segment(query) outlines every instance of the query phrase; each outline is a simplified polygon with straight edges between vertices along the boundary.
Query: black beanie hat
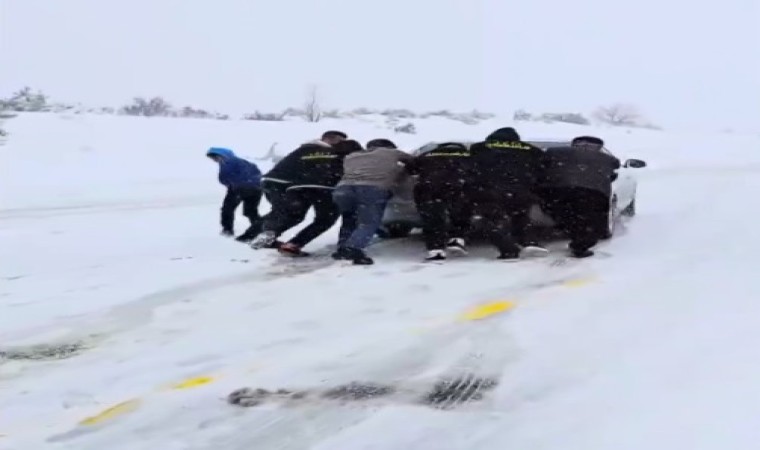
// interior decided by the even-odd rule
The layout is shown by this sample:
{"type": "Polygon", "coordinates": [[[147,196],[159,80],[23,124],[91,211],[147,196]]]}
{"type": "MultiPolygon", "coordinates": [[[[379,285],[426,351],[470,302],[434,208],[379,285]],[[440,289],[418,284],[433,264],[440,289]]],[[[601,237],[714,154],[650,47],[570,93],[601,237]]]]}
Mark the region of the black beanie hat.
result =
{"type": "Polygon", "coordinates": [[[322,136],[322,139],[324,139],[332,137],[340,137],[344,139],[348,138],[347,134],[341,131],[334,130],[331,130],[324,132],[322,136]]]}
{"type": "Polygon", "coordinates": [[[381,139],[374,139],[367,142],[366,147],[367,149],[376,148],[388,148],[397,149],[396,145],[391,141],[387,139],[379,138],[381,139]]]}

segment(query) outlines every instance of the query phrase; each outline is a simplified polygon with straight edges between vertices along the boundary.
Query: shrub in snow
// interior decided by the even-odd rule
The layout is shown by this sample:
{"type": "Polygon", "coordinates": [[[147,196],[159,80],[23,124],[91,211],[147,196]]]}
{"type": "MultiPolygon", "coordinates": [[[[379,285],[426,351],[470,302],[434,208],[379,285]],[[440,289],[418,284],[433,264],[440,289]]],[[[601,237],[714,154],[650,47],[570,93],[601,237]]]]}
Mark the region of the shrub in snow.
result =
{"type": "Polygon", "coordinates": [[[514,112],[513,116],[513,120],[516,121],[530,121],[533,119],[532,114],[522,109],[519,109],[514,112]]]}
{"type": "Polygon", "coordinates": [[[339,111],[340,110],[334,109],[332,110],[323,111],[322,115],[322,119],[323,118],[339,119],[345,116],[339,111]]]}
{"type": "Polygon", "coordinates": [[[4,110],[22,112],[41,112],[48,111],[50,107],[48,103],[48,97],[41,92],[42,91],[33,92],[30,87],[24,87],[24,88],[14,93],[10,98],[0,100],[0,110],[4,110]]]}
{"type": "Polygon", "coordinates": [[[624,103],[617,103],[612,105],[600,107],[594,111],[593,116],[599,122],[614,126],[619,126],[651,129],[660,130],[661,128],[651,123],[643,116],[635,105],[624,103]]]}
{"type": "Polygon", "coordinates": [[[284,111],[280,113],[264,113],[257,111],[251,114],[247,114],[243,116],[243,120],[264,121],[284,121],[288,111],[284,111]]]}
{"type": "Polygon", "coordinates": [[[402,118],[400,119],[407,118],[414,118],[418,116],[415,113],[409,110],[405,109],[386,109],[379,113],[382,115],[391,117],[402,118]]]}
{"type": "Polygon", "coordinates": [[[136,97],[131,105],[126,105],[120,109],[121,114],[133,116],[142,116],[146,117],[161,116],[165,116],[177,115],[172,113],[172,109],[170,104],[160,97],[156,97],[149,99],[150,100],[140,97],[136,97]]]}
{"type": "Polygon", "coordinates": [[[410,122],[403,125],[397,126],[394,128],[394,132],[398,133],[415,134],[416,134],[416,129],[414,124],[410,122]]]}
{"type": "Polygon", "coordinates": [[[369,115],[378,114],[378,111],[363,107],[362,107],[351,110],[349,113],[350,115],[355,116],[369,115]]]}
{"type": "Polygon", "coordinates": [[[548,123],[557,122],[568,123],[572,124],[585,125],[589,125],[590,121],[585,117],[581,114],[577,113],[545,113],[540,116],[540,120],[548,123]]]}

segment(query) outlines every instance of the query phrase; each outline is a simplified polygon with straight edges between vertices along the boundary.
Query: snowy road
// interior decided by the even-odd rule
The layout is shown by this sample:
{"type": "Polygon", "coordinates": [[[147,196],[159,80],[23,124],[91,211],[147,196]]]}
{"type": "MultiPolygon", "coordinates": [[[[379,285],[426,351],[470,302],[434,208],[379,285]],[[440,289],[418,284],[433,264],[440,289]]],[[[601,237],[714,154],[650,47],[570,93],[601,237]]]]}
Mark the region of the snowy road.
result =
{"type": "MultiPolygon", "coordinates": [[[[669,449],[753,449],[760,436],[756,418],[760,416],[760,346],[760,284],[753,281],[760,249],[759,206],[751,200],[760,196],[760,174],[750,168],[714,166],[711,170],[652,170],[643,174],[639,189],[639,214],[599,252],[612,256],[552,265],[553,259],[507,264],[493,262],[488,248],[442,266],[422,266],[418,244],[399,241],[376,246],[377,266],[365,268],[330,266],[302,272],[287,272],[272,256],[215,236],[214,205],[187,203],[175,207],[120,210],[2,211],[0,233],[3,253],[13,256],[0,264],[0,351],[25,351],[35,344],[84,346],[66,359],[0,360],[0,449],[300,449],[339,450],[419,448],[442,450],[511,448],[581,450],[669,449]],[[228,405],[225,396],[240,387],[324,390],[354,381],[396,386],[398,393],[369,402],[338,402],[311,397],[291,405],[265,404],[251,409],[228,405]],[[446,412],[418,402],[438,380],[471,372],[499,383],[480,400],[446,412]],[[480,321],[463,320],[462,315],[477,306],[498,301],[512,301],[514,308],[480,321]],[[124,405],[106,417],[97,414],[120,402],[124,405]]],[[[335,229],[314,247],[333,242],[335,229]]]]}

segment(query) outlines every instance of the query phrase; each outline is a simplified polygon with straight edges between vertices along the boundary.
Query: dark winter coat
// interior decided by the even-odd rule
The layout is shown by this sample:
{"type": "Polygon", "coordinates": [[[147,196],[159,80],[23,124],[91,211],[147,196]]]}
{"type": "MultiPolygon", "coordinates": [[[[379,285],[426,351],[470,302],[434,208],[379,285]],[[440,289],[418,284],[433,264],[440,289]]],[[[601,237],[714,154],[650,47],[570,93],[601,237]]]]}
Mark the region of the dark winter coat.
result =
{"type": "Polygon", "coordinates": [[[476,143],[470,146],[472,169],[471,181],[473,185],[503,190],[514,189],[526,189],[531,191],[537,187],[540,177],[543,150],[520,140],[520,136],[511,128],[502,128],[489,135],[484,142],[476,143]]]}
{"type": "Polygon", "coordinates": [[[411,167],[414,174],[418,175],[418,183],[439,186],[449,186],[463,185],[467,179],[471,171],[471,162],[470,151],[465,145],[457,143],[442,143],[433,149],[422,154],[416,157],[411,167]]]}
{"type": "Polygon", "coordinates": [[[546,150],[543,160],[544,174],[543,185],[548,188],[569,187],[578,187],[603,192],[608,198],[611,194],[611,185],[616,177],[615,171],[620,168],[620,162],[616,157],[597,149],[574,146],[550,148],[546,150]]]}
{"type": "Polygon", "coordinates": [[[223,159],[219,162],[219,182],[228,188],[234,190],[260,188],[261,180],[261,173],[258,167],[253,163],[238,157],[229,149],[216,147],[212,147],[207,151],[207,156],[219,156],[223,159]]]}
{"type": "Polygon", "coordinates": [[[264,176],[264,180],[285,183],[292,187],[333,188],[340,180],[343,174],[343,164],[345,153],[321,141],[312,141],[304,144],[283,158],[264,176]]]}

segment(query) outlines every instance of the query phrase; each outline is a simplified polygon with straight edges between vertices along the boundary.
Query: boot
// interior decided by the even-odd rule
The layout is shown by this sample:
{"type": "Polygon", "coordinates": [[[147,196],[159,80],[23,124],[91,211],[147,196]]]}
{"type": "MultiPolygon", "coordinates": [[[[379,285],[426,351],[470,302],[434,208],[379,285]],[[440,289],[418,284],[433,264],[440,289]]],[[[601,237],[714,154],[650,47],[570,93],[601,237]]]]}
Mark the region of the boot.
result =
{"type": "Polygon", "coordinates": [[[522,256],[531,257],[540,257],[549,255],[549,250],[534,241],[531,241],[526,243],[522,246],[521,253],[522,256]]]}
{"type": "Polygon", "coordinates": [[[354,265],[370,265],[374,264],[373,259],[366,255],[364,251],[360,249],[350,248],[346,249],[348,257],[347,259],[352,261],[354,265]]]}
{"type": "Polygon", "coordinates": [[[468,253],[466,247],[464,238],[453,238],[448,241],[446,246],[448,251],[453,253],[457,253],[463,255],[467,255],[468,253]]]}
{"type": "Polygon", "coordinates": [[[271,246],[276,242],[276,233],[273,231],[263,231],[257,238],[253,239],[250,245],[253,249],[272,248],[271,246]]]}
{"type": "Polygon", "coordinates": [[[292,243],[288,242],[283,244],[279,246],[278,251],[282,255],[294,257],[306,257],[311,255],[306,252],[302,251],[300,247],[292,243]]]}
{"type": "Polygon", "coordinates": [[[331,258],[335,260],[349,260],[351,259],[351,255],[349,253],[348,249],[344,247],[338,247],[336,251],[335,252],[331,254],[331,258]]]}
{"type": "Polygon", "coordinates": [[[425,259],[426,262],[441,262],[446,260],[447,259],[446,252],[443,250],[430,250],[428,253],[427,257],[425,259]]]}
{"type": "Polygon", "coordinates": [[[585,258],[589,257],[594,256],[594,252],[588,249],[580,249],[578,250],[570,250],[570,256],[574,258],[585,258]]]}

